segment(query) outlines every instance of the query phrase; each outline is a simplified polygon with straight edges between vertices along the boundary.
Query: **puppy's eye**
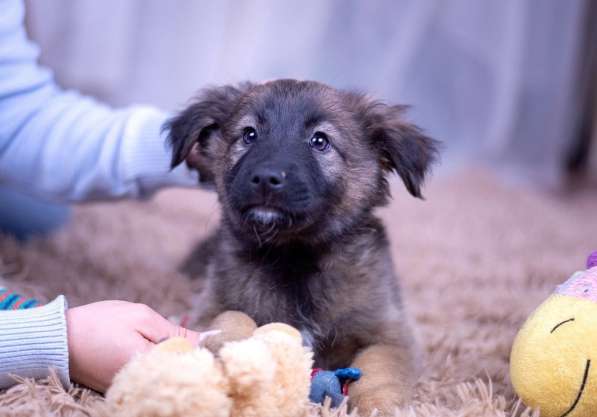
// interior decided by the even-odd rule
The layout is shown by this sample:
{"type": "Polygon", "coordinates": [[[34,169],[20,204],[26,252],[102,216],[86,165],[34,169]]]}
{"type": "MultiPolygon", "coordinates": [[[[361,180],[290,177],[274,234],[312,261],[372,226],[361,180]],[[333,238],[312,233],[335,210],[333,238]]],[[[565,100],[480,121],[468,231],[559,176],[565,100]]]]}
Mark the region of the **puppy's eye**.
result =
{"type": "Polygon", "coordinates": [[[245,127],[243,131],[243,140],[245,144],[250,144],[254,142],[257,138],[257,133],[255,129],[251,127],[245,127]]]}
{"type": "Polygon", "coordinates": [[[315,132],[315,133],[311,138],[309,142],[309,145],[314,149],[320,152],[322,152],[326,151],[330,147],[330,143],[328,138],[326,134],[322,132],[315,132]]]}

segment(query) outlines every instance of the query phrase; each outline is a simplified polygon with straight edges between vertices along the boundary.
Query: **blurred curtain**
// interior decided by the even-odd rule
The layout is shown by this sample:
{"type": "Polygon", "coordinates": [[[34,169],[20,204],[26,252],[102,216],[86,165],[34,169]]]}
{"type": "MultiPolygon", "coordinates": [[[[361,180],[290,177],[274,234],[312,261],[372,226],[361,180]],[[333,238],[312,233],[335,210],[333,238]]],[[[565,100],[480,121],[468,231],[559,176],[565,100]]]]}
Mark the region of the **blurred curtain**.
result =
{"type": "Polygon", "coordinates": [[[286,77],[320,80],[335,86],[363,90],[391,102],[412,104],[411,118],[444,143],[444,167],[456,166],[464,160],[489,163],[509,173],[522,173],[552,183],[562,178],[563,159],[577,123],[579,63],[583,53],[582,37],[587,0],[374,0],[370,1],[326,0],[222,0],[218,1],[106,0],[28,0],[28,22],[31,36],[42,46],[42,61],[54,69],[61,84],[91,93],[117,106],[141,101],[172,110],[180,108],[195,90],[206,85],[286,77]]]}

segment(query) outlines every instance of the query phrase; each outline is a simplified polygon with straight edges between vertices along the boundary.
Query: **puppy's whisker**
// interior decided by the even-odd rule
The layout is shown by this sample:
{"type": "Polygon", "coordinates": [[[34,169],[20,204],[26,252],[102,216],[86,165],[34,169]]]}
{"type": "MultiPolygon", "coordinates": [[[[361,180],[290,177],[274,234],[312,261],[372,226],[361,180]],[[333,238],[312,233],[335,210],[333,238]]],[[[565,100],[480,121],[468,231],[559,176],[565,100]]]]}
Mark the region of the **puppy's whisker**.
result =
{"type": "Polygon", "coordinates": [[[273,222],[272,224],[268,230],[263,233],[264,239],[263,244],[273,242],[273,240],[277,237],[278,233],[277,225],[273,222]]]}
{"type": "Polygon", "coordinates": [[[253,225],[253,230],[258,241],[258,245],[261,246],[262,246],[262,242],[260,236],[256,227],[254,226],[253,225]]]}

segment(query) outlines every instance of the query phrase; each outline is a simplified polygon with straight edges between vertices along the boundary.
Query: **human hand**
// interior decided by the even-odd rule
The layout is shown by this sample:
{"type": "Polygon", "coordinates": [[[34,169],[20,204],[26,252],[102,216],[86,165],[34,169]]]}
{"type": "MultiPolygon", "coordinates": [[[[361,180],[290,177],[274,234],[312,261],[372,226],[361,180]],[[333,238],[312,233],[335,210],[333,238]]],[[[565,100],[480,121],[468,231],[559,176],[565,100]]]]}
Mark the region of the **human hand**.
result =
{"type": "Polygon", "coordinates": [[[197,345],[200,334],[175,325],[146,305],[122,301],[102,301],[69,309],[66,313],[70,375],[72,380],[101,392],[108,388],[115,373],[136,353],[146,351],[164,339],[175,336],[182,336],[190,340],[193,345],[197,345]]]}

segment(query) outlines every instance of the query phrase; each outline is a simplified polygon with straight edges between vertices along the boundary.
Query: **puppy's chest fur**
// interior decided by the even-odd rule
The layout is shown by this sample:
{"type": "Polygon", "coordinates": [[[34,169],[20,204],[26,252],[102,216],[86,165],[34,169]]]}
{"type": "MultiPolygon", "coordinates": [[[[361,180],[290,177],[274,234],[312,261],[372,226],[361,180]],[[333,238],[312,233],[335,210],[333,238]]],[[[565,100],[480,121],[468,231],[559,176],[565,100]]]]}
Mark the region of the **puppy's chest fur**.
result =
{"type": "Polygon", "coordinates": [[[277,321],[288,323],[301,330],[306,341],[313,346],[317,365],[326,367],[347,366],[358,349],[375,341],[393,337],[387,334],[388,324],[401,316],[399,290],[387,249],[387,243],[381,225],[373,222],[351,238],[322,247],[314,247],[298,244],[289,244],[279,247],[248,248],[236,245],[225,234],[214,235],[206,244],[211,247],[211,255],[207,257],[204,251],[200,257],[203,261],[210,259],[204,274],[208,280],[204,302],[210,305],[206,314],[208,319],[225,310],[236,310],[244,312],[250,316],[260,325],[277,321]]]}

